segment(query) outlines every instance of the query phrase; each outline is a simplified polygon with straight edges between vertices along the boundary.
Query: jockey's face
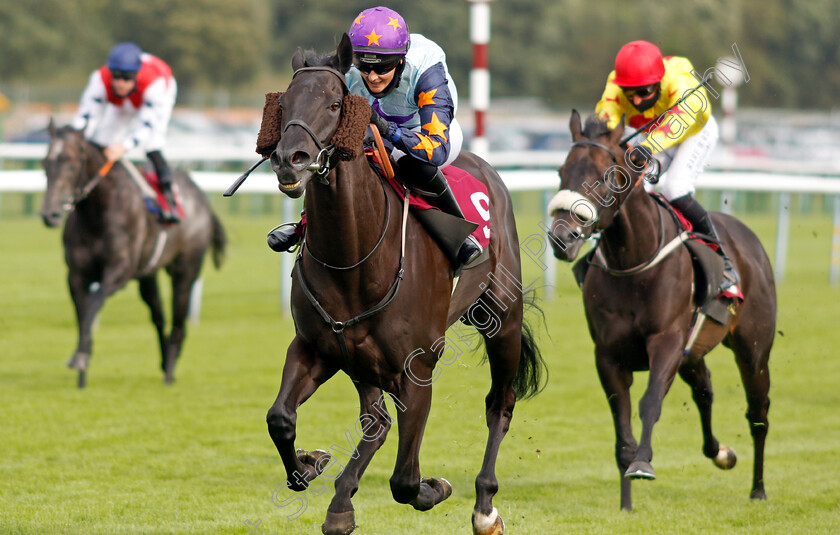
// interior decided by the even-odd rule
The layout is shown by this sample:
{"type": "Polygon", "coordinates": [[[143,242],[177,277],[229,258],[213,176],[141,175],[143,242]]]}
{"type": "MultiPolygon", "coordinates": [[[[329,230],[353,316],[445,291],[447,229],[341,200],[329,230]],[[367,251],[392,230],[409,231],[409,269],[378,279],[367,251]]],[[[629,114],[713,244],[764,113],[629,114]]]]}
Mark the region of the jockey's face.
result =
{"type": "Polygon", "coordinates": [[[634,87],[622,87],[625,96],[633,105],[635,107],[641,111],[647,110],[654,105],[659,96],[659,83],[646,86],[634,87]]]}
{"type": "Polygon", "coordinates": [[[112,70],[112,85],[116,96],[123,98],[127,97],[135,88],[136,84],[136,72],[120,71],[112,70]]]}
{"type": "Polygon", "coordinates": [[[396,63],[393,68],[386,72],[381,74],[372,69],[366,73],[364,69],[360,69],[360,72],[370,92],[375,94],[383,92],[388,87],[396,74],[396,63]]]}

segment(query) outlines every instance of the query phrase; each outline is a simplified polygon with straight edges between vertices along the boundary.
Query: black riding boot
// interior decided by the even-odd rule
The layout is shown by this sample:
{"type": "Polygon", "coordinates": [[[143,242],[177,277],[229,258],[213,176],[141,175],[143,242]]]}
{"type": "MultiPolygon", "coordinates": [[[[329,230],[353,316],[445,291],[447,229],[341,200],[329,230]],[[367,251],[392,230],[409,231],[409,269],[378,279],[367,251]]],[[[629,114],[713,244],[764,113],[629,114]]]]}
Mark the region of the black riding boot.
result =
{"type": "MultiPolygon", "coordinates": [[[[287,223],[274,228],[267,234],[267,242],[269,247],[276,252],[288,252],[301,241],[303,232],[303,219],[299,223],[287,223]]],[[[304,215],[302,211],[301,215],[304,215]]]]}
{"type": "Polygon", "coordinates": [[[730,259],[726,254],[722,243],[719,238],[708,212],[689,194],[671,201],[671,204],[681,211],[693,226],[693,230],[701,234],[705,234],[714,240],[719,245],[717,252],[722,258],[724,262],[724,277],[721,283],[720,294],[739,284],[739,277],[730,259]]]}
{"type": "MultiPolygon", "coordinates": [[[[400,169],[407,172],[402,176],[412,182],[411,185],[420,189],[425,199],[431,204],[446,213],[464,219],[465,218],[443,173],[439,168],[425,164],[409,156],[400,159],[398,163],[400,169]]],[[[457,259],[462,266],[467,266],[478,258],[483,250],[475,238],[469,234],[459,249],[457,259]]]]}
{"type": "Polygon", "coordinates": [[[172,189],[172,172],[170,167],[163,157],[161,151],[153,151],[146,154],[153,165],[159,181],[163,195],[169,206],[168,210],[161,206],[160,221],[166,223],[178,223],[180,220],[178,213],[176,201],[172,189]]]}

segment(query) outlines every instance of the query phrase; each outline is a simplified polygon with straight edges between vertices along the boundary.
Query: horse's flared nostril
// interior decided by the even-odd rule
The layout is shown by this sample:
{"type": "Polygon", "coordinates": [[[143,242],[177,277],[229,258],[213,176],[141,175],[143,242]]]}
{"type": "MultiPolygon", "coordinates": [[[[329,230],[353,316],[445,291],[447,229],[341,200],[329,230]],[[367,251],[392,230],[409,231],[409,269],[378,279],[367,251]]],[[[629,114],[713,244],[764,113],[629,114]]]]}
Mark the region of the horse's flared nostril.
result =
{"type": "Polygon", "coordinates": [[[305,151],[296,151],[290,155],[288,159],[290,165],[296,168],[302,168],[308,166],[312,160],[310,154],[305,151]]]}

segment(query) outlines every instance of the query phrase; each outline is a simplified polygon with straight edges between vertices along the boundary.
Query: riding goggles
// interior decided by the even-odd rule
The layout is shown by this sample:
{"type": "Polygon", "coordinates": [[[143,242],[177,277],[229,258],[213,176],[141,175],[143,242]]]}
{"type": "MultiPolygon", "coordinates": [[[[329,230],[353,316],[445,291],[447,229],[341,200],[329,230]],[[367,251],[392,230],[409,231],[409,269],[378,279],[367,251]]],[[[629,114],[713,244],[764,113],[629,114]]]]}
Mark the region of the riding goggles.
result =
{"type": "Polygon", "coordinates": [[[110,71],[113,79],[118,80],[123,80],[130,81],[136,79],[137,71],[128,71],[112,69],[110,71]]]}
{"type": "Polygon", "coordinates": [[[399,59],[398,61],[386,63],[377,64],[359,63],[357,67],[361,73],[368,74],[372,71],[379,75],[383,75],[387,73],[396,68],[399,63],[399,59]]]}
{"type": "Polygon", "coordinates": [[[656,93],[658,84],[650,84],[650,85],[638,87],[623,87],[621,88],[627,98],[629,99],[635,96],[637,96],[642,99],[646,99],[651,97],[656,93]]]}

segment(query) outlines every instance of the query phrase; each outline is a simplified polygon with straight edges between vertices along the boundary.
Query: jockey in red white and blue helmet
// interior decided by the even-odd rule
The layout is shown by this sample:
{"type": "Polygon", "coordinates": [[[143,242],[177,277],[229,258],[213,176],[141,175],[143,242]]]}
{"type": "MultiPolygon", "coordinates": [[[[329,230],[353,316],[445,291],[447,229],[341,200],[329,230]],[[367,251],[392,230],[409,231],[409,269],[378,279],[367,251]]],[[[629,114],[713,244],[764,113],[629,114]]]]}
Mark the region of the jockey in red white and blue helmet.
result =
{"type": "Polygon", "coordinates": [[[72,126],[77,129],[85,129],[85,138],[104,148],[105,155],[109,160],[117,161],[129,150],[140,146],[146,153],[154,167],[170,209],[162,211],[161,220],[168,222],[178,222],[178,217],[172,187],[172,172],[161,152],[165,144],[168,125],[177,95],[177,85],[170,68],[163,60],[144,52],[135,43],[122,42],[113,47],[108,57],[106,64],[93,72],[83,93],[78,110],[72,121],[72,126]]]}

